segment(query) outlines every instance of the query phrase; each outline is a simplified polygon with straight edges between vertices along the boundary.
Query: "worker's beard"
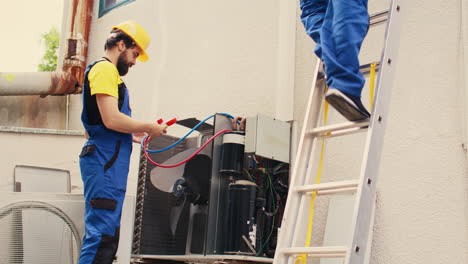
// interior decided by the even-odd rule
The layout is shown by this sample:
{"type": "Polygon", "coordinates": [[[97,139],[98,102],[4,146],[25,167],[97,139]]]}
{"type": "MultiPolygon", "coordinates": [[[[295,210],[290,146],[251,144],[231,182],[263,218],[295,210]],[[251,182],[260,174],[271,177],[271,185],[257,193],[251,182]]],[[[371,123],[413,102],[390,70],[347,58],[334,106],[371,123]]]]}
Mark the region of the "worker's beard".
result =
{"type": "Polygon", "coordinates": [[[124,52],[119,55],[117,63],[117,68],[120,76],[124,76],[128,73],[129,69],[131,66],[127,59],[126,52],[124,52]]]}

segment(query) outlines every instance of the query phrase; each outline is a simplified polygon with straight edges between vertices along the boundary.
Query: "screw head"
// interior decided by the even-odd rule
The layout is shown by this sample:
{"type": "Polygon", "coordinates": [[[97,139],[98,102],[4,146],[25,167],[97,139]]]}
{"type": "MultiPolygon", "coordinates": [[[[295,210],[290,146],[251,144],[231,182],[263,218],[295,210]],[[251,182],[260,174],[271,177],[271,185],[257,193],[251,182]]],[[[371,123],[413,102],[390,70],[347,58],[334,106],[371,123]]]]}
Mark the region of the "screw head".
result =
{"type": "Polygon", "coordinates": [[[400,7],[401,6],[397,5],[396,9],[399,13],[400,9],[400,7]]]}
{"type": "Polygon", "coordinates": [[[378,118],[378,122],[381,123],[382,121],[382,116],[379,116],[378,118]]]}
{"type": "Polygon", "coordinates": [[[390,65],[392,61],[390,58],[388,58],[387,63],[390,65]]]}
{"type": "Polygon", "coordinates": [[[356,244],[354,251],[357,253],[359,253],[360,249],[361,248],[357,245],[356,244]]]}
{"type": "Polygon", "coordinates": [[[372,183],[372,179],[368,178],[367,180],[367,184],[370,185],[372,183]]]}

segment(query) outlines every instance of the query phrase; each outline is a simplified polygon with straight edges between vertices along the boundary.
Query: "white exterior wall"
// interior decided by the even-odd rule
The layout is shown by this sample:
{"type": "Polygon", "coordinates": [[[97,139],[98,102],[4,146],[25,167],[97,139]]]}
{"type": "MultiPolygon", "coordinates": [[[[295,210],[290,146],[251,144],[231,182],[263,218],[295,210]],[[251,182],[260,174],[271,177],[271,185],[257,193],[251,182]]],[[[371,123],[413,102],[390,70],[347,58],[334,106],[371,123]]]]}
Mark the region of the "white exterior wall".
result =
{"type": "Polygon", "coordinates": [[[27,133],[5,132],[0,132],[0,144],[2,147],[2,153],[0,159],[0,192],[10,192],[14,190],[14,169],[16,165],[23,165],[69,170],[71,177],[72,192],[77,193],[82,193],[82,184],[79,169],[79,162],[78,155],[81,150],[83,140],[82,136],[59,135],[27,133]]]}
{"type": "MultiPolygon", "coordinates": [[[[461,144],[465,142],[466,120],[466,72],[468,45],[467,9],[468,1],[401,1],[404,16],[396,74],[394,82],[378,184],[378,195],[371,263],[384,264],[411,263],[468,263],[468,183],[466,153],[461,144]]],[[[364,135],[355,135],[340,139],[330,139],[327,145],[327,160],[324,170],[324,181],[332,179],[347,179],[358,176],[363,143],[365,139],[364,135]]],[[[312,60],[314,44],[306,35],[300,22],[298,22],[296,58],[295,119],[299,119],[305,108],[306,89],[312,82],[311,72],[316,62],[312,60]]],[[[362,65],[379,58],[382,41],[381,29],[371,29],[365,42],[361,58],[362,65]]],[[[369,0],[369,12],[374,13],[388,8],[390,1],[375,1],[369,0]]],[[[344,121],[331,110],[330,122],[344,121]]],[[[363,91],[363,102],[368,105],[368,88],[363,91]]],[[[323,227],[317,226],[317,235],[321,235],[323,227]]]]}
{"type": "Polygon", "coordinates": [[[462,11],[467,20],[466,6],[468,1],[406,1],[404,8],[407,12],[401,34],[401,47],[393,93],[385,145],[383,150],[376,221],[374,244],[372,256],[373,263],[468,263],[468,184],[466,156],[462,148],[465,112],[463,107],[467,100],[462,95],[467,92],[463,82],[464,73],[460,65],[466,65],[467,61],[463,61],[463,50],[468,51],[468,45],[460,43],[462,31],[466,35],[468,28],[460,25],[462,11]],[[460,9],[462,2],[465,10],[460,9]]]}
{"type": "MultiPolygon", "coordinates": [[[[461,146],[466,140],[466,91],[465,74],[468,50],[467,0],[436,1],[413,0],[404,2],[401,11],[406,12],[401,33],[400,51],[390,110],[378,184],[378,202],[371,263],[386,264],[415,263],[468,263],[468,184],[466,154],[461,146]]],[[[262,113],[288,120],[292,112],[300,131],[314,63],[313,44],[305,34],[301,23],[296,19],[296,40],[289,39],[291,27],[279,26],[289,22],[287,10],[296,6],[281,0],[199,1],[136,0],[97,18],[99,1],[95,1],[89,46],[89,62],[100,57],[110,27],[126,19],[134,19],[144,26],[153,38],[149,52],[151,59],[146,63],[138,63],[124,79],[132,94],[132,107],[135,118],[142,120],[197,117],[203,118],[216,112],[247,116],[262,113]],[[285,71],[284,66],[291,62],[286,55],[291,53],[291,46],[295,43],[295,67],[285,71]],[[294,74],[294,89],[287,87],[290,74],[294,74]]],[[[73,193],[82,191],[77,157],[84,139],[76,136],[57,136],[1,132],[0,140],[4,149],[0,163],[0,191],[12,191],[13,165],[31,165],[71,170],[73,193]]],[[[347,177],[349,172],[359,172],[360,148],[364,137],[357,135],[349,139],[329,141],[325,173],[334,178],[347,177]]],[[[380,56],[381,41],[370,33],[364,47],[372,51],[363,51],[362,62],[367,62],[380,56]]],[[[81,107],[80,96],[71,96],[70,130],[82,130],[79,117],[81,107]]],[[[138,151],[134,151],[127,193],[135,194],[138,166],[138,151]]],[[[386,9],[389,4],[384,0],[370,0],[370,13],[386,9]]],[[[331,113],[331,123],[341,118],[331,113]]]]}

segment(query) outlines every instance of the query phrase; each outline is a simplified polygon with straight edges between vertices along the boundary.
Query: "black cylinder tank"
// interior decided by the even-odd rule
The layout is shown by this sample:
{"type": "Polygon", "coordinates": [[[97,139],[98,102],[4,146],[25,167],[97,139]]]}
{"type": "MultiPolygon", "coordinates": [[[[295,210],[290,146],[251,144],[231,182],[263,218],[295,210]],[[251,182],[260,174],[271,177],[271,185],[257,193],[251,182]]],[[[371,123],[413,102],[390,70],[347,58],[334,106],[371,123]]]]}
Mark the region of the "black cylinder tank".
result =
{"type": "Polygon", "coordinates": [[[244,154],[245,144],[245,136],[243,133],[235,132],[228,132],[223,135],[223,141],[221,155],[221,160],[220,173],[223,175],[240,175],[242,174],[244,154]]]}
{"type": "Polygon", "coordinates": [[[233,183],[229,184],[227,193],[228,199],[226,223],[226,233],[225,254],[253,254],[252,250],[249,248],[249,244],[254,248],[256,230],[254,225],[255,221],[254,217],[255,209],[256,191],[257,187],[255,183],[244,180],[240,180],[233,183]]]}

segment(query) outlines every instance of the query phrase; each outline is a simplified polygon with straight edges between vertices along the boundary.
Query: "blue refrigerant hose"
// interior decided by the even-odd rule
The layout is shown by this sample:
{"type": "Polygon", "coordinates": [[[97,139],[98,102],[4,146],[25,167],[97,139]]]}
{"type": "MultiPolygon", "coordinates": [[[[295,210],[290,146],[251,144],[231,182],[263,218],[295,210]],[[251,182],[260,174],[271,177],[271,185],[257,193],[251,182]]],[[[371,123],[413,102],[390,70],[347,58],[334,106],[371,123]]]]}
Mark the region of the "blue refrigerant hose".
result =
{"type": "MultiPolygon", "coordinates": [[[[171,145],[162,149],[157,150],[153,150],[147,149],[145,150],[149,153],[158,153],[163,152],[172,148],[181,142],[197,129],[200,126],[208,120],[214,117],[216,115],[212,115],[208,117],[201,121],[194,127],[183,137],[171,145]]],[[[234,119],[235,117],[229,114],[225,113],[220,113],[218,114],[223,115],[229,117],[229,118],[234,119]]],[[[146,137],[144,137],[141,143],[142,148],[145,149],[144,143],[146,139],[147,135],[146,137]]]]}

